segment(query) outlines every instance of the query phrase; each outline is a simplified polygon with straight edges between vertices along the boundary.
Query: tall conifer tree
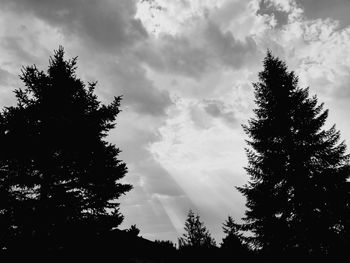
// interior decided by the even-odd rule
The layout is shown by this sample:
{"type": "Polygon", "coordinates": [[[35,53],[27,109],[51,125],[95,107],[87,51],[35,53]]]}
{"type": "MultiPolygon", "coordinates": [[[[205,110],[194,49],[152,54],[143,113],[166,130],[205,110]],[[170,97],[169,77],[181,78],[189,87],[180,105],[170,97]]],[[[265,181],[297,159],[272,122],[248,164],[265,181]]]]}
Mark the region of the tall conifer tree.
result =
{"type": "Polygon", "coordinates": [[[240,256],[245,255],[243,254],[248,254],[249,250],[247,246],[244,243],[244,238],[240,232],[240,225],[235,222],[233,218],[230,215],[227,220],[224,223],[222,228],[225,235],[223,239],[221,244],[221,248],[227,253],[228,252],[233,255],[240,256]]]}
{"type": "Polygon", "coordinates": [[[23,68],[21,78],[26,88],[16,90],[17,105],[3,109],[0,120],[0,163],[1,167],[0,182],[0,198],[1,249],[9,250],[34,247],[42,251],[61,249],[68,245],[77,246],[76,240],[84,240],[83,235],[91,237],[101,236],[119,225],[124,217],[119,212],[117,198],[131,189],[130,185],[117,182],[127,173],[126,165],[118,159],[119,149],[104,139],[109,131],[114,127],[116,117],[119,111],[121,97],[116,97],[109,106],[101,104],[94,92],[96,83],[84,84],[76,75],[76,59],[64,60],[64,51],[61,46],[51,59],[47,72],[39,71],[35,65],[23,68]]]}
{"type": "Polygon", "coordinates": [[[242,228],[253,233],[250,240],[256,247],[267,253],[278,253],[297,252],[307,255],[329,255],[345,247],[349,239],[350,216],[349,197],[349,159],[344,142],[339,142],[340,134],[334,126],[329,129],[323,129],[328,115],[328,110],[323,110],[323,104],[319,104],[316,96],[310,98],[308,89],[298,88],[298,79],[293,72],[288,71],[285,63],[268,52],[264,60],[264,70],[259,73],[259,81],[253,84],[255,91],[255,100],[257,107],[254,111],[255,116],[243,128],[250,138],[247,149],[248,163],[246,170],[250,178],[249,183],[239,189],[247,199],[247,209],[242,228]]]}
{"type": "Polygon", "coordinates": [[[192,210],[189,210],[185,224],[184,230],[187,232],[183,234],[183,237],[180,237],[178,241],[179,241],[179,248],[184,248],[188,247],[193,248],[211,248],[216,246],[216,242],[215,241],[211,236],[209,232],[204,224],[204,222],[200,221],[200,216],[195,214],[192,210]]]}

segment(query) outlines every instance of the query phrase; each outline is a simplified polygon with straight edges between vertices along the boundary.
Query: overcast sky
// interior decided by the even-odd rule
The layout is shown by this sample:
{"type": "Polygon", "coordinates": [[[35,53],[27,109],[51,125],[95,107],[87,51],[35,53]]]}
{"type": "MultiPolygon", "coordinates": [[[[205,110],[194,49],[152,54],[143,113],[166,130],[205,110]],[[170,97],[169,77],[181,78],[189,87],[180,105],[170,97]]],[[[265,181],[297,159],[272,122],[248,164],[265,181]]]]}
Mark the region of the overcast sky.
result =
{"type": "Polygon", "coordinates": [[[119,116],[117,125],[108,138],[122,150],[121,159],[127,163],[129,171],[125,179],[135,188],[121,199],[121,211],[126,216],[121,228],[135,224],[140,228],[142,237],[153,239],[168,239],[175,241],[183,232],[183,226],[189,208],[197,211],[219,244],[223,235],[220,227],[229,214],[238,221],[244,214],[245,200],[235,188],[247,182],[248,178],[243,168],[247,162],[244,150],[246,136],[240,127],[250,118],[254,106],[252,85],[262,67],[262,61],[268,48],[276,55],[287,61],[290,70],[294,70],[300,78],[300,87],[310,87],[311,94],[316,94],[330,111],[328,125],[336,124],[344,140],[350,143],[350,0],[343,0],[117,0],[0,0],[0,107],[14,104],[14,89],[23,86],[18,77],[21,66],[35,64],[41,69],[47,69],[49,56],[61,45],[65,47],[67,58],[78,56],[78,76],[84,81],[98,81],[97,94],[102,102],[109,103],[114,96],[123,95],[122,112],[119,116]]]}

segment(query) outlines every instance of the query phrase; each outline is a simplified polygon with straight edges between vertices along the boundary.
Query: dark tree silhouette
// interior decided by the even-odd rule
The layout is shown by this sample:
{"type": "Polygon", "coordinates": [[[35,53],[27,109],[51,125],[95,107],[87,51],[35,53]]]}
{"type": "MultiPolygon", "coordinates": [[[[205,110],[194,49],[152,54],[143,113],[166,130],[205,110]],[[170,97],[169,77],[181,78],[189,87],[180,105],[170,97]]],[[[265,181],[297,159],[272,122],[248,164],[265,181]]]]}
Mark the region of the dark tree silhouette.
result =
{"type": "Polygon", "coordinates": [[[184,230],[187,232],[183,234],[183,237],[180,237],[178,241],[179,241],[179,248],[191,247],[194,248],[208,248],[215,247],[216,243],[205,226],[203,222],[200,221],[200,218],[198,214],[196,216],[192,210],[189,210],[185,224],[184,230]]]}
{"type": "Polygon", "coordinates": [[[155,243],[157,244],[164,248],[169,249],[176,249],[176,246],[172,241],[168,240],[157,240],[156,238],[155,243]]]}
{"type": "Polygon", "coordinates": [[[344,142],[339,143],[340,134],[334,126],[327,130],[323,129],[329,112],[323,109],[323,104],[318,104],[316,96],[309,98],[309,91],[298,87],[298,79],[293,72],[288,72],[285,63],[268,52],[264,60],[264,70],[259,73],[259,82],[254,83],[256,108],[254,109],[255,117],[249,120],[248,125],[242,127],[249,136],[247,154],[249,163],[246,170],[250,177],[250,182],[246,185],[238,188],[247,198],[247,209],[242,228],[255,234],[250,239],[253,245],[267,253],[300,253],[304,255],[327,255],[334,254],[345,247],[349,239],[350,214],[349,207],[349,188],[347,180],[349,176],[349,159],[344,142]]]}
{"type": "Polygon", "coordinates": [[[127,171],[126,165],[118,159],[119,149],[105,140],[108,131],[114,128],[116,116],[119,112],[121,97],[115,97],[111,104],[103,106],[94,93],[96,83],[84,84],[76,75],[76,58],[64,60],[64,51],[61,46],[51,59],[47,72],[39,71],[35,65],[23,68],[21,78],[26,88],[16,90],[17,105],[5,108],[0,117],[0,177],[0,222],[1,226],[0,241],[0,248],[9,250],[22,248],[46,250],[64,249],[69,243],[77,247],[77,239],[84,240],[83,236],[101,236],[119,225],[123,218],[119,211],[118,197],[131,189],[130,185],[116,182],[124,177],[127,171]]]}
{"type": "Polygon", "coordinates": [[[231,216],[230,215],[223,225],[223,231],[225,235],[223,239],[221,244],[221,248],[228,251],[232,254],[237,255],[243,255],[248,253],[248,248],[244,243],[244,241],[245,237],[240,233],[241,227],[239,224],[235,223],[235,222],[231,216]]]}
{"type": "Polygon", "coordinates": [[[126,230],[126,232],[132,235],[137,236],[139,235],[140,231],[135,224],[133,225],[131,225],[129,229],[126,230]]]}

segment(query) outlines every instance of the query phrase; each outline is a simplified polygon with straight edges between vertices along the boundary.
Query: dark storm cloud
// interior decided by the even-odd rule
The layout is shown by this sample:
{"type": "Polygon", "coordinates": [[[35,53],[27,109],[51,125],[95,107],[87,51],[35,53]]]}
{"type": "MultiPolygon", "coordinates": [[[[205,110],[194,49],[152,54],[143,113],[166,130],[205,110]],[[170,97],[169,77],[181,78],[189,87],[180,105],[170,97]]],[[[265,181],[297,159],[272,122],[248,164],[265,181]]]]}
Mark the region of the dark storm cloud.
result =
{"type": "Polygon", "coordinates": [[[139,58],[150,66],[159,71],[178,74],[194,78],[199,78],[204,74],[213,69],[225,67],[236,69],[243,67],[253,57],[257,50],[256,42],[251,38],[248,38],[243,41],[237,40],[231,32],[222,32],[218,25],[208,19],[206,19],[202,28],[190,35],[163,35],[157,40],[157,44],[149,43],[139,48],[137,54],[139,58]]]}
{"type": "Polygon", "coordinates": [[[88,44],[94,44],[95,48],[104,49],[111,49],[117,47],[122,47],[133,44],[137,40],[147,37],[147,33],[142,24],[139,20],[134,18],[136,11],[135,1],[131,0],[121,0],[117,1],[107,0],[101,0],[97,1],[91,0],[52,0],[48,1],[44,0],[2,0],[2,5],[10,10],[21,13],[26,15],[31,14],[53,26],[60,28],[64,34],[72,36],[78,36],[84,40],[88,40],[88,44]]]}
{"type": "Polygon", "coordinates": [[[150,43],[146,46],[141,47],[137,54],[140,59],[156,70],[170,73],[174,73],[190,77],[197,78],[208,69],[208,61],[209,55],[206,49],[193,45],[193,40],[183,36],[163,35],[157,45],[150,43]]]}
{"type": "Polygon", "coordinates": [[[222,32],[218,25],[214,23],[209,21],[208,25],[205,31],[205,35],[209,45],[208,49],[212,51],[212,56],[217,58],[220,62],[229,67],[236,69],[242,68],[256,52],[257,48],[256,44],[253,38],[247,37],[244,42],[236,39],[232,33],[233,32],[222,32]]]}
{"type": "MultiPolygon", "coordinates": [[[[134,46],[141,43],[149,37],[140,20],[135,19],[136,9],[136,0],[101,0],[97,1],[91,0],[54,0],[50,1],[36,0],[3,0],[4,7],[17,15],[37,18],[54,28],[58,28],[64,37],[63,43],[70,43],[71,39],[78,40],[79,49],[73,54],[77,55],[88,63],[100,64],[99,69],[100,76],[108,78],[112,81],[103,86],[110,89],[102,91],[113,97],[118,92],[124,95],[124,102],[140,114],[159,116],[164,115],[166,109],[171,103],[169,92],[158,90],[147,77],[145,71],[139,61],[133,57],[134,46]]],[[[23,48],[21,36],[2,38],[0,45],[22,64],[40,64],[37,59],[23,48]]],[[[85,71],[89,71],[88,67],[85,71]]]]}
{"type": "MultiPolygon", "coordinates": [[[[123,95],[123,101],[127,104],[133,107],[134,110],[141,114],[147,114],[160,117],[166,115],[166,110],[172,103],[168,90],[161,90],[154,86],[153,82],[146,77],[145,69],[136,63],[126,61],[119,63],[113,63],[107,64],[109,71],[106,77],[110,79],[110,83],[114,83],[120,87],[121,94],[123,95]]],[[[110,92],[114,92],[112,88],[110,92]]]]}

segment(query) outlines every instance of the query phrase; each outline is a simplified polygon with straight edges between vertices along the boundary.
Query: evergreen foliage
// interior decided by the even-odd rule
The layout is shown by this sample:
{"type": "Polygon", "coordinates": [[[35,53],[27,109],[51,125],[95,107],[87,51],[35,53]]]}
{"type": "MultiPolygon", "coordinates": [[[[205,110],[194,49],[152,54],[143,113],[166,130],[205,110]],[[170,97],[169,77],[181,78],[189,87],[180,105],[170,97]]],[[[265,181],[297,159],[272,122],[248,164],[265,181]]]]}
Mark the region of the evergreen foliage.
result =
{"type": "Polygon", "coordinates": [[[285,63],[268,52],[264,60],[264,70],[259,73],[259,81],[253,84],[255,91],[255,101],[257,108],[253,110],[255,115],[243,128],[249,137],[247,153],[249,163],[246,170],[250,178],[249,183],[239,189],[247,199],[247,209],[241,229],[254,233],[249,239],[252,245],[266,253],[296,253],[315,256],[334,255],[348,246],[350,221],[349,190],[349,159],[344,142],[339,142],[340,134],[334,126],[329,129],[323,129],[328,115],[328,110],[323,110],[323,104],[319,104],[316,96],[310,97],[308,89],[298,88],[298,79],[293,72],[288,71],[285,63]]]}
{"type": "Polygon", "coordinates": [[[126,232],[132,234],[130,235],[138,236],[140,232],[140,231],[135,224],[133,225],[131,225],[129,229],[126,230],[126,232]]]}
{"type": "Polygon", "coordinates": [[[156,243],[162,247],[168,249],[174,249],[172,250],[176,249],[176,246],[172,241],[168,240],[157,240],[156,238],[155,243],[156,243]]]}
{"type": "Polygon", "coordinates": [[[240,232],[241,228],[239,224],[238,225],[230,215],[227,220],[224,222],[223,227],[223,231],[225,235],[225,236],[222,241],[221,246],[222,249],[230,251],[232,253],[237,255],[237,254],[241,255],[248,252],[248,249],[244,243],[244,237],[240,232]]]}
{"type": "Polygon", "coordinates": [[[202,221],[200,221],[200,218],[198,214],[196,214],[191,210],[189,210],[185,224],[184,230],[187,232],[182,235],[184,236],[179,238],[179,248],[191,247],[194,248],[211,248],[216,246],[216,242],[215,241],[211,236],[209,232],[202,221]]]}
{"type": "Polygon", "coordinates": [[[100,236],[118,226],[123,218],[119,211],[118,197],[130,190],[132,186],[116,182],[124,177],[127,171],[126,165],[118,159],[119,149],[105,140],[108,131],[114,128],[120,105],[121,97],[117,97],[108,105],[101,104],[94,92],[96,83],[84,84],[76,75],[77,59],[65,60],[63,48],[61,46],[51,59],[47,72],[38,70],[35,65],[23,68],[21,78],[26,88],[15,90],[17,105],[5,108],[0,116],[0,163],[1,167],[0,182],[0,203],[1,248],[7,250],[24,248],[46,250],[64,249],[69,243],[75,247],[78,239],[83,240],[85,236],[100,236]]]}

